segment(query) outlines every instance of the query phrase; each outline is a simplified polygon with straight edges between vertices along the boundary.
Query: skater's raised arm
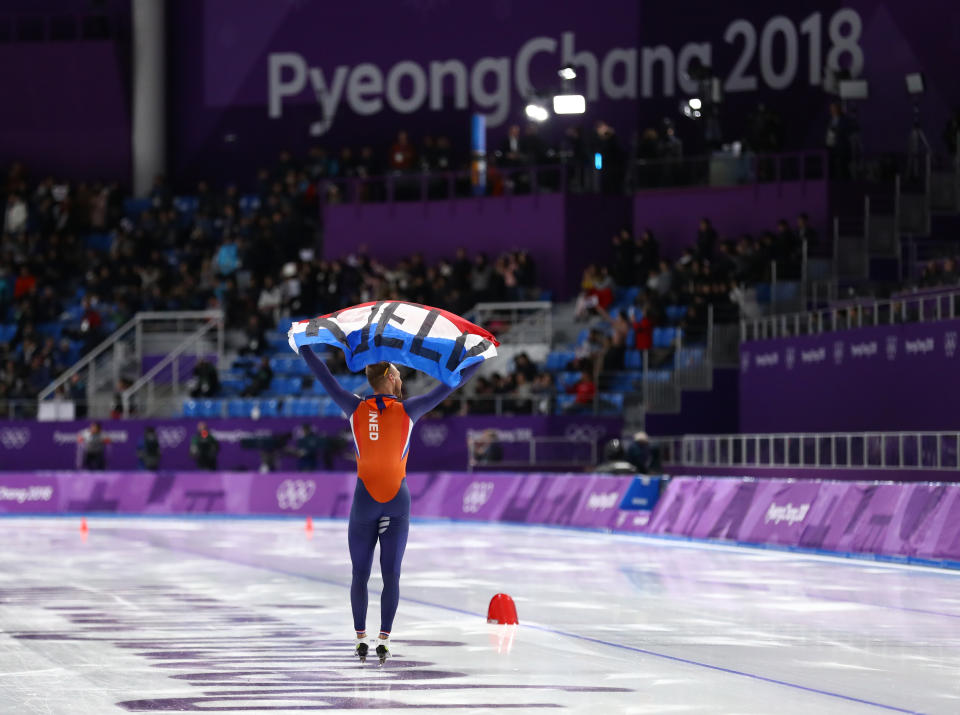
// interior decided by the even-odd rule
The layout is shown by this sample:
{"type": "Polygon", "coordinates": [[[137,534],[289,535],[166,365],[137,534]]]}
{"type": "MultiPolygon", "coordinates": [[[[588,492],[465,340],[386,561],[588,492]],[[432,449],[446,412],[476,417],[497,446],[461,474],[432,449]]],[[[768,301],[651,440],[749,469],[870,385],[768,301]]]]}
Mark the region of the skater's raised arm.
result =
{"type": "MultiPolygon", "coordinates": [[[[422,395],[406,399],[403,404],[407,414],[415,423],[421,417],[433,409],[457,389],[442,383],[430,391],[422,395]]],[[[483,362],[466,367],[461,373],[461,382],[458,387],[462,387],[476,372],[483,362]]]]}
{"type": "Polygon", "coordinates": [[[358,396],[343,388],[331,373],[323,360],[315,354],[310,345],[303,345],[300,350],[300,354],[322,385],[329,396],[334,400],[345,416],[349,416],[355,411],[361,400],[358,396]]]}

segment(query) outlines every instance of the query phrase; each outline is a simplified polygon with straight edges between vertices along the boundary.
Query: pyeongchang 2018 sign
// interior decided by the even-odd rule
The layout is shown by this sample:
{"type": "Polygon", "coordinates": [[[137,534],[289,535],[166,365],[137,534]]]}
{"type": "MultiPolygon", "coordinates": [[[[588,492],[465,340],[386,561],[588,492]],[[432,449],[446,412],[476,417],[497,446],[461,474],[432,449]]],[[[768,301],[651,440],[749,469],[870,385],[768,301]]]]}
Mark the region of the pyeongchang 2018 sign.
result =
{"type": "Polygon", "coordinates": [[[864,53],[859,43],[864,21],[854,8],[842,8],[831,14],[813,13],[798,22],[783,15],[772,16],[760,25],[742,17],[729,22],[716,39],[684,43],[676,49],[668,45],[591,48],[573,31],[529,37],[508,54],[483,56],[471,61],[441,56],[426,60],[400,59],[385,66],[373,56],[353,64],[315,65],[301,51],[271,51],[266,57],[268,84],[268,114],[273,120],[283,116],[285,104],[307,96],[319,103],[324,120],[316,133],[329,131],[344,105],[360,117],[391,111],[399,114],[472,108],[486,114],[488,126],[500,126],[511,113],[513,97],[527,98],[542,90],[544,73],[572,65],[583,78],[580,87],[588,101],[649,99],[653,97],[696,96],[701,92],[699,81],[690,75],[692,65],[714,66],[718,44],[739,53],[721,78],[724,93],[756,92],[761,87],[780,91],[801,84],[814,87],[822,82],[825,68],[848,67],[853,78],[859,76],[864,66],[864,53]]]}

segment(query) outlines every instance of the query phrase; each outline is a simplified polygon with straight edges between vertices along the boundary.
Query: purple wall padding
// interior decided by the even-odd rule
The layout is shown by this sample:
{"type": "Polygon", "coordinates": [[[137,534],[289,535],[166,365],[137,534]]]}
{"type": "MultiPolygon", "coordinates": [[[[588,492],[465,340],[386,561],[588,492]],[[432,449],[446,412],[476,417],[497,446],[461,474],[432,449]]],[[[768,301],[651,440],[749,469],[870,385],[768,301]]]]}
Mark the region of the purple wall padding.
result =
{"type": "MultiPolygon", "coordinates": [[[[354,472],[244,474],[239,473],[53,472],[0,473],[0,513],[110,513],[151,515],[170,514],[305,515],[343,518],[348,516],[357,477],[354,472]]],[[[640,531],[648,521],[649,511],[619,509],[620,503],[633,480],[632,476],[440,472],[415,472],[406,476],[412,499],[411,515],[420,518],[445,518],[615,529],[621,531],[640,531]]]]}
{"type": "Polygon", "coordinates": [[[648,411],[645,416],[645,428],[648,435],[656,436],[690,434],[732,434],[738,432],[739,402],[738,375],[736,368],[715,368],[713,372],[713,384],[711,390],[697,390],[685,389],[682,393],[680,411],[675,413],[660,413],[648,411]]]}
{"type": "Polygon", "coordinates": [[[539,286],[553,291],[555,297],[566,298],[576,293],[583,270],[588,263],[608,263],[612,234],[630,225],[630,200],[626,197],[614,197],[547,194],[432,201],[334,205],[325,208],[324,256],[329,259],[341,258],[364,245],[372,257],[390,264],[419,250],[429,264],[441,258],[452,258],[458,246],[466,248],[469,255],[485,251],[492,260],[500,253],[523,248],[528,251],[535,261],[539,286]]]}
{"type": "MultiPolygon", "coordinates": [[[[458,470],[467,467],[467,437],[490,429],[496,430],[504,450],[504,460],[524,459],[529,453],[529,438],[539,436],[562,436],[593,439],[600,444],[621,434],[622,419],[615,417],[560,416],[498,417],[492,416],[425,418],[416,425],[412,436],[408,465],[411,470],[458,470]]],[[[77,433],[89,425],[89,421],[41,422],[23,421],[0,421],[0,471],[64,470],[77,468],[77,433]]],[[[160,467],[165,470],[187,470],[195,468],[187,450],[198,421],[185,419],[147,420],[101,420],[104,432],[111,442],[108,448],[107,463],[110,469],[137,469],[136,447],[147,425],[155,425],[162,450],[160,467]]],[[[349,456],[353,449],[346,420],[337,418],[310,419],[296,418],[206,420],[213,434],[220,442],[219,467],[226,470],[256,469],[261,461],[257,452],[239,447],[242,438],[292,432],[307,420],[321,434],[344,436],[347,441],[344,453],[349,456]]],[[[352,463],[344,458],[337,458],[333,465],[335,469],[351,469],[352,463]]],[[[296,468],[293,458],[281,459],[280,468],[296,468]]],[[[560,454],[556,459],[571,459],[583,453],[582,447],[577,453],[560,454]]]]}
{"type": "Polygon", "coordinates": [[[857,553],[936,560],[960,560],[960,484],[848,482],[773,479],[760,481],[749,478],[679,477],[671,480],[656,507],[648,529],[650,533],[758,544],[788,546],[847,553],[857,553]]]}
{"type": "Polygon", "coordinates": [[[959,319],[939,322],[869,327],[814,336],[747,342],[741,345],[740,404],[740,429],[744,432],[852,431],[875,430],[960,430],[960,378],[959,319]]]}
{"type": "Polygon", "coordinates": [[[777,183],[761,183],[725,188],[703,187],[683,189],[642,191],[633,197],[633,223],[636,233],[649,227],[661,243],[661,255],[666,258],[677,258],[683,249],[694,247],[700,218],[708,217],[721,238],[737,239],[741,234],[749,233],[755,236],[766,230],[774,230],[778,219],[786,219],[793,227],[797,214],[807,212],[812,226],[816,228],[821,236],[828,235],[828,194],[826,181],[797,181],[777,183]]]}
{"type": "Polygon", "coordinates": [[[16,160],[23,161],[34,179],[48,174],[61,178],[90,180],[99,179],[128,181],[131,173],[131,122],[124,66],[115,43],[106,41],[0,44],[0,81],[6,100],[0,113],[0,167],[16,160]]]}

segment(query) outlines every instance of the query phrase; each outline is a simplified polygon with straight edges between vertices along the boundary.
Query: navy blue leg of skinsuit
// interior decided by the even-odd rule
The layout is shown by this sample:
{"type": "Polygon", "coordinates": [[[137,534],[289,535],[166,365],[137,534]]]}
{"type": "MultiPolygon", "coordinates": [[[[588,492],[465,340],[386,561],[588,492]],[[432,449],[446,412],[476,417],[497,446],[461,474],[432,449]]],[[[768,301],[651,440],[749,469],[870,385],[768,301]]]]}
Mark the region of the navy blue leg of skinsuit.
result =
{"type": "Polygon", "coordinates": [[[405,479],[394,498],[385,503],[378,502],[371,497],[362,482],[358,478],[349,520],[348,533],[349,548],[352,564],[351,602],[356,631],[365,630],[368,595],[367,586],[371,570],[375,546],[379,539],[380,549],[380,562],[383,581],[383,590],[381,596],[381,631],[387,633],[391,631],[399,600],[399,584],[401,565],[409,531],[410,495],[405,479]]]}

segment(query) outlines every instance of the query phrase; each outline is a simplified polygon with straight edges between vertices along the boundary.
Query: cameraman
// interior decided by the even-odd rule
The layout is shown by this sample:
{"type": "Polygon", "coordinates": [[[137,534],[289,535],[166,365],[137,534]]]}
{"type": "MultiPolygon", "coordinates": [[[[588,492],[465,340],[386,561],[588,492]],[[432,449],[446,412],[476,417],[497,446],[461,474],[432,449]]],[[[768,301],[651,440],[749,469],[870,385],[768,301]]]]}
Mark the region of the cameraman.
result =
{"type": "Polygon", "coordinates": [[[217,467],[217,458],[219,450],[219,443],[210,431],[208,430],[205,422],[200,422],[197,427],[197,431],[191,439],[190,448],[190,454],[199,469],[206,471],[216,471],[217,467]]]}
{"type": "Polygon", "coordinates": [[[143,436],[137,446],[137,451],[138,463],[141,469],[151,471],[155,471],[158,469],[160,460],[160,447],[155,427],[149,425],[145,430],[143,436]]]}

